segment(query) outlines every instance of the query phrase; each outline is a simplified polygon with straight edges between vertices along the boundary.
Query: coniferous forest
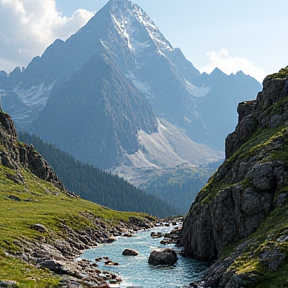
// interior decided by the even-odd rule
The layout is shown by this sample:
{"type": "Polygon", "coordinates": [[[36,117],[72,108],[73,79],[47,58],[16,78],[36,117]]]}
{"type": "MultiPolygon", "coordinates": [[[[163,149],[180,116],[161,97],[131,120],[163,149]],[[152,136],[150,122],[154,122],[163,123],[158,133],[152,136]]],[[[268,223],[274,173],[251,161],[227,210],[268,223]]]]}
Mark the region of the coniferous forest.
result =
{"type": "Polygon", "coordinates": [[[133,211],[144,212],[158,217],[162,217],[179,214],[179,211],[175,208],[170,206],[165,202],[154,196],[148,194],[125,181],[124,179],[95,167],[90,164],[81,162],[70,155],[62,151],[51,144],[43,142],[39,137],[30,134],[26,132],[20,131],[18,135],[19,140],[28,144],[32,144],[37,151],[48,161],[60,178],[68,190],[77,194],[82,198],[119,211],[133,211]]]}

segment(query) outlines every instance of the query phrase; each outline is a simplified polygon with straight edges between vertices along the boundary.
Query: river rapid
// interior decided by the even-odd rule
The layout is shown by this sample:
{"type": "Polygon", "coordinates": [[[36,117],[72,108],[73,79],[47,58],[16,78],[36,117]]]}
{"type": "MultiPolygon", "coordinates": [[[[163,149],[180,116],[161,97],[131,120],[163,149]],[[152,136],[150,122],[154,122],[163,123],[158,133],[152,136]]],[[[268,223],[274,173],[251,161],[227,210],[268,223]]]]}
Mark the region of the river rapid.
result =
{"type": "Polygon", "coordinates": [[[119,284],[108,284],[112,287],[130,288],[134,287],[143,288],[164,288],[189,287],[189,283],[199,280],[208,267],[205,264],[192,259],[182,257],[181,255],[178,255],[178,261],[173,267],[165,267],[161,266],[155,267],[148,265],[148,259],[150,254],[154,249],[161,248],[173,248],[176,252],[180,250],[172,245],[163,245],[159,242],[164,238],[152,238],[150,235],[152,231],[166,233],[170,232],[173,227],[169,227],[156,227],[152,229],[141,231],[133,235],[133,237],[117,237],[116,241],[110,244],[102,244],[92,249],[85,251],[81,258],[93,261],[100,257],[107,257],[114,262],[119,263],[119,266],[115,266],[105,265],[103,260],[98,262],[97,263],[100,270],[111,272],[120,276],[123,281],[119,284]],[[140,253],[136,256],[123,256],[122,252],[127,248],[136,250],[140,253]]]}

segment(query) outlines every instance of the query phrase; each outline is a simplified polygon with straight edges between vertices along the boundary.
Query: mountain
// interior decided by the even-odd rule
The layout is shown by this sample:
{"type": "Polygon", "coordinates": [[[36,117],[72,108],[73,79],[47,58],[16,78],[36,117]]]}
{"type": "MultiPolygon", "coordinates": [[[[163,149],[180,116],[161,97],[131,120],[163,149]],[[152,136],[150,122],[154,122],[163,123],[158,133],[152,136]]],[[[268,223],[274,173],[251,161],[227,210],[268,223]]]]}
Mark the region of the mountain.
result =
{"type": "MultiPolygon", "coordinates": [[[[226,137],[226,160],[209,180],[207,185],[200,191],[191,207],[183,225],[180,244],[184,249],[184,254],[206,261],[216,260],[202,279],[201,287],[286,287],[288,282],[287,272],[288,258],[287,226],[288,200],[287,194],[288,188],[288,121],[288,67],[282,69],[277,73],[267,76],[263,83],[263,91],[258,93],[256,100],[241,102],[238,106],[238,123],[235,131],[226,137]]],[[[200,284],[194,283],[195,288],[200,284]]]]}
{"type": "Polygon", "coordinates": [[[142,212],[159,217],[165,217],[180,214],[179,209],[173,208],[181,205],[176,205],[172,202],[168,206],[166,196],[163,201],[156,197],[148,194],[132,185],[115,175],[108,173],[89,164],[85,164],[75,159],[67,153],[63,152],[54,146],[43,142],[39,137],[19,131],[18,137],[22,142],[31,144],[40,153],[44,156],[57,174],[67,189],[78,195],[82,198],[107,207],[120,211],[134,211],[142,212]]]}
{"type": "Polygon", "coordinates": [[[217,69],[209,75],[205,73],[201,74],[185,57],[179,48],[173,48],[146,13],[138,6],[127,0],[111,0],[83,27],[66,41],[58,40],[48,47],[41,57],[35,57],[25,70],[17,68],[8,75],[1,74],[0,83],[2,107],[12,115],[19,127],[40,136],[44,140],[52,143],[81,160],[122,175],[131,182],[137,184],[145,169],[159,170],[187,163],[193,167],[218,160],[224,156],[217,151],[223,151],[223,139],[236,125],[232,107],[260,90],[260,84],[254,79],[240,72],[235,75],[227,75],[217,69]]]}

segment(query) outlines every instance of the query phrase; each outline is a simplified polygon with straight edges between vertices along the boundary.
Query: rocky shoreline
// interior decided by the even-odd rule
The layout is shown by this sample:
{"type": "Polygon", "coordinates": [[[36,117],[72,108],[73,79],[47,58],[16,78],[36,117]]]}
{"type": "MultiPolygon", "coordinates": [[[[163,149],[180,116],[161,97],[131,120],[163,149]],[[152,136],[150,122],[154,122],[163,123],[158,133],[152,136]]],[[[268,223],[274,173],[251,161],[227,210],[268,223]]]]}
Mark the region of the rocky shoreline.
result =
{"type": "MultiPolygon", "coordinates": [[[[49,240],[44,237],[40,240],[32,243],[28,242],[20,241],[16,244],[22,248],[22,254],[16,255],[26,262],[35,265],[41,269],[48,269],[61,277],[61,287],[109,287],[107,282],[111,281],[112,283],[121,282],[121,278],[116,275],[106,271],[99,270],[97,263],[87,260],[78,257],[87,249],[95,247],[99,244],[106,243],[112,243],[116,236],[121,236],[130,237],[134,233],[140,230],[152,228],[156,225],[156,221],[152,218],[146,221],[134,217],[130,217],[129,222],[120,221],[116,226],[112,225],[108,226],[105,222],[100,219],[94,219],[93,221],[101,229],[97,230],[89,228],[77,232],[63,223],[62,228],[66,235],[65,239],[61,239],[49,240]]],[[[47,232],[48,228],[35,223],[34,228],[43,233],[47,232]]],[[[93,216],[89,214],[90,218],[93,216]]]]}
{"type": "MultiPolygon", "coordinates": [[[[109,284],[116,284],[121,282],[122,280],[119,276],[107,271],[101,271],[98,267],[98,261],[105,261],[106,265],[119,265],[103,255],[102,259],[96,259],[93,262],[85,259],[81,259],[80,256],[85,250],[90,249],[104,243],[111,243],[115,241],[117,236],[131,237],[138,231],[166,225],[172,225],[177,222],[174,218],[155,220],[155,218],[145,218],[145,220],[134,217],[130,217],[128,222],[120,221],[117,225],[113,224],[109,225],[101,219],[97,218],[93,219],[93,221],[99,229],[86,228],[80,231],[76,231],[64,224],[61,225],[65,235],[64,239],[52,239],[44,236],[49,234],[49,228],[37,223],[31,227],[43,234],[43,237],[39,237],[39,241],[31,242],[23,240],[18,240],[14,243],[22,249],[17,255],[10,256],[20,258],[27,263],[34,265],[40,269],[47,269],[61,277],[61,287],[73,288],[80,287],[97,287],[99,288],[110,287],[109,284]]],[[[180,229],[175,227],[169,234],[162,235],[167,243],[176,243],[178,240],[180,229]]],[[[18,287],[16,282],[7,280],[0,280],[0,287],[18,287]]],[[[90,220],[94,215],[86,215],[90,220]]],[[[184,219],[178,217],[180,221],[184,219]]]]}

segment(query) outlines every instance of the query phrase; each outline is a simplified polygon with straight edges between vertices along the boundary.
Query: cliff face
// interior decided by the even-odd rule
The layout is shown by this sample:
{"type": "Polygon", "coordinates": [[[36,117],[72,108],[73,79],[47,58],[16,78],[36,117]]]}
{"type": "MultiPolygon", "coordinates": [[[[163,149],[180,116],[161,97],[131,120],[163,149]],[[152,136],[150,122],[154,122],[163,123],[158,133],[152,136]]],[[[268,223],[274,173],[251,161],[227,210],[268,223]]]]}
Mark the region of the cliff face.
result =
{"type": "Polygon", "coordinates": [[[278,273],[285,266],[288,243],[288,232],[283,228],[288,224],[287,220],[279,215],[287,215],[288,170],[288,69],[286,68],[277,73],[266,77],[263,83],[263,91],[259,93],[256,100],[240,103],[237,110],[239,115],[237,128],[226,139],[226,160],[209,180],[207,185],[200,191],[195,201],[192,205],[183,225],[181,241],[185,254],[203,260],[219,259],[209,270],[204,279],[204,286],[221,287],[257,287],[255,283],[275,279],[275,274],[271,276],[270,272],[278,273]]]}
{"type": "Polygon", "coordinates": [[[49,182],[53,184],[62,191],[65,190],[64,186],[56,174],[48,163],[39,153],[35,151],[32,145],[30,146],[21,142],[17,141],[17,133],[13,122],[10,116],[2,111],[0,111],[0,164],[16,171],[13,181],[16,183],[23,183],[23,178],[21,174],[21,167],[28,170],[41,179],[49,182]]]}

